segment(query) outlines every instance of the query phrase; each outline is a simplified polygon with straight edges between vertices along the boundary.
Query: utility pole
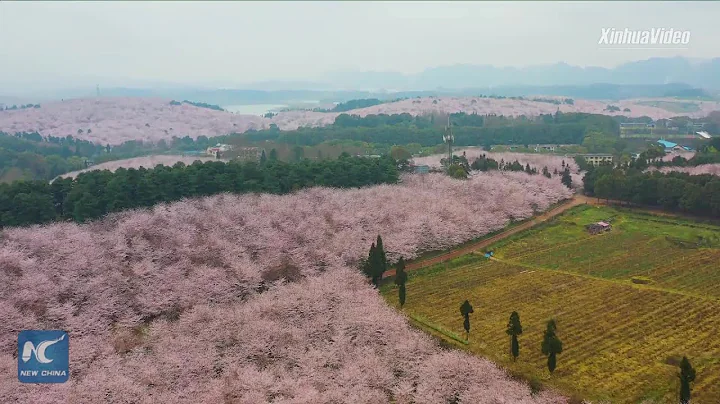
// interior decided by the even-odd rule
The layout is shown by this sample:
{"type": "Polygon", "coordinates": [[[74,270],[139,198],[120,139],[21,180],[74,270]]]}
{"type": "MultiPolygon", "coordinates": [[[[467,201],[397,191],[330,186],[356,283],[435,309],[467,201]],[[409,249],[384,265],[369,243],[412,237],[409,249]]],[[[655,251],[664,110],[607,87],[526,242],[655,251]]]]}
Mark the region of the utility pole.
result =
{"type": "Polygon", "coordinates": [[[448,121],[447,125],[445,129],[445,133],[443,136],[443,141],[447,144],[448,148],[448,156],[447,165],[449,168],[452,163],[452,146],[454,142],[454,137],[452,131],[450,120],[450,116],[448,114],[448,121]]]}

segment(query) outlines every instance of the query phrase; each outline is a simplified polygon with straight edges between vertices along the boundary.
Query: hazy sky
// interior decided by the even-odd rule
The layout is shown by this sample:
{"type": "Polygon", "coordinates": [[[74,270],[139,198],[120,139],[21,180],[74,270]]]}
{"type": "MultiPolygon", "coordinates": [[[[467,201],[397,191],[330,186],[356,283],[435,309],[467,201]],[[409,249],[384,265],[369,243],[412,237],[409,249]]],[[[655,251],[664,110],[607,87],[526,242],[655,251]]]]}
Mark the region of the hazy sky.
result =
{"type": "Polygon", "coordinates": [[[610,67],[623,62],[656,56],[719,57],[720,3],[714,2],[592,2],[588,3],[552,2],[316,2],[90,2],[0,2],[0,89],[11,90],[24,87],[86,85],[100,80],[111,85],[133,84],[158,81],[189,84],[232,85],[268,80],[321,80],[323,73],[331,71],[396,71],[411,73],[433,66],[465,63],[519,66],[563,62],[583,66],[592,65],[610,67]],[[639,29],[670,28],[692,31],[688,49],[642,50],[601,49],[597,43],[603,27],[639,29]]]}

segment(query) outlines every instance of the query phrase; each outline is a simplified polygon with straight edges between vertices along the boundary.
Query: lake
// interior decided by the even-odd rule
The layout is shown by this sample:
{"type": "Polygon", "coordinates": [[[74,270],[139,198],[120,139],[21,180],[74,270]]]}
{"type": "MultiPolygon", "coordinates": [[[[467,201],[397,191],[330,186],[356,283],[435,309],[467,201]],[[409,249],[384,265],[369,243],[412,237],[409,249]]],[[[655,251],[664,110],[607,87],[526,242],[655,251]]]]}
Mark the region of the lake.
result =
{"type": "Polygon", "coordinates": [[[256,115],[263,115],[269,112],[276,112],[281,109],[288,108],[288,105],[278,104],[250,104],[246,105],[234,105],[222,106],[222,108],[230,112],[239,114],[256,115]]]}

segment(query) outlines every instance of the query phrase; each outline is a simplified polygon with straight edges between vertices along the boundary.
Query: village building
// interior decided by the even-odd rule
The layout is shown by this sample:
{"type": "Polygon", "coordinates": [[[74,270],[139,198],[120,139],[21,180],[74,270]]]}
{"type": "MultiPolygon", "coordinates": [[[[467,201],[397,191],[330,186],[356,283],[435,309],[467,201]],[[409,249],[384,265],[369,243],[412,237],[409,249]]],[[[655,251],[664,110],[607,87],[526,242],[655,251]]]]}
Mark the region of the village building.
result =
{"type": "Polygon", "coordinates": [[[425,174],[430,172],[430,167],[427,165],[411,165],[410,168],[412,169],[413,173],[421,174],[425,174]]]}
{"type": "Polygon", "coordinates": [[[613,161],[613,154],[585,154],[583,156],[588,163],[594,166],[598,166],[604,164],[611,164],[613,161]]]}
{"type": "Polygon", "coordinates": [[[657,141],[657,143],[664,148],[665,152],[668,153],[675,151],[694,151],[690,148],[685,146],[680,145],[676,143],[661,139],[657,141]]]}
{"type": "Polygon", "coordinates": [[[216,146],[210,147],[206,150],[206,154],[214,157],[219,158],[223,155],[222,154],[232,149],[232,147],[228,145],[224,144],[219,144],[219,142],[216,146]]]}
{"type": "Polygon", "coordinates": [[[558,146],[558,145],[545,144],[541,145],[542,144],[537,144],[534,149],[535,152],[546,151],[555,152],[555,151],[558,146]]]}

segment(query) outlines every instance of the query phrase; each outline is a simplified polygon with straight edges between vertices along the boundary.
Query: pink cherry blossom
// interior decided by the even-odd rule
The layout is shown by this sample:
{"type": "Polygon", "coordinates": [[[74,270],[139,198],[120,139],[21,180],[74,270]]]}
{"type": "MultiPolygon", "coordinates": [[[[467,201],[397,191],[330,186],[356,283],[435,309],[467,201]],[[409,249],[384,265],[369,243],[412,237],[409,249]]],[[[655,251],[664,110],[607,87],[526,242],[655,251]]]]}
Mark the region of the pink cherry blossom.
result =
{"type": "Polygon", "coordinates": [[[388,306],[356,268],[377,235],[382,234],[390,260],[415,257],[422,251],[447,247],[504,227],[511,219],[521,220],[572,194],[556,179],[506,172],[488,172],[461,181],[437,174],[403,176],[401,184],[346,190],[322,188],[305,189],[290,195],[220,195],[114,214],[89,224],[64,223],[3,230],[0,234],[0,319],[0,402],[71,402],[206,403],[223,402],[332,403],[437,402],[456,395],[465,403],[562,403],[566,400],[552,393],[531,397],[529,387],[512,380],[491,362],[459,352],[443,352],[429,337],[409,326],[404,316],[388,306]],[[71,335],[71,378],[65,385],[20,385],[16,376],[17,332],[23,329],[66,329],[71,335]]]}
{"type": "Polygon", "coordinates": [[[113,172],[120,168],[133,168],[137,169],[143,167],[147,169],[151,169],[158,165],[172,166],[179,162],[189,165],[196,161],[218,161],[215,157],[193,156],[171,155],[153,155],[151,156],[140,157],[111,161],[95,165],[85,169],[67,173],[60,176],[62,178],[74,178],[81,173],[90,171],[101,170],[108,170],[113,172]]]}
{"type": "Polygon", "coordinates": [[[654,167],[651,168],[647,171],[653,171],[658,170],[663,173],[672,172],[680,172],[687,173],[691,175],[696,175],[709,174],[717,176],[720,176],[720,162],[715,164],[705,164],[696,166],[682,167],[668,166],[670,167],[662,167],[658,169],[654,167]]]}
{"type": "MultiPolygon", "coordinates": [[[[545,166],[552,173],[556,170],[561,173],[564,169],[563,162],[570,167],[571,173],[579,173],[579,169],[573,157],[536,153],[489,152],[477,147],[464,148],[454,149],[453,154],[457,156],[465,155],[469,163],[471,163],[480,156],[484,155],[499,162],[503,161],[510,163],[516,160],[524,166],[528,164],[533,168],[540,170],[545,166]]],[[[413,158],[414,163],[420,165],[428,165],[432,167],[441,167],[441,159],[445,158],[446,154],[436,154],[431,156],[413,158]]]]}
{"type": "MultiPolygon", "coordinates": [[[[169,140],[174,136],[179,137],[218,136],[233,133],[242,133],[250,129],[263,129],[275,124],[282,130],[331,125],[339,114],[307,111],[294,111],[282,112],[270,119],[255,115],[243,115],[192,106],[187,104],[170,105],[170,100],[150,98],[133,98],[112,97],[104,98],[75,99],[43,103],[40,108],[34,108],[0,111],[0,131],[11,133],[37,131],[44,136],[66,137],[70,136],[103,144],[119,144],[129,140],[156,142],[162,139],[169,140]]],[[[574,105],[556,105],[551,103],[526,100],[497,99],[473,97],[427,97],[419,99],[410,99],[353,110],[347,113],[362,116],[373,114],[395,114],[408,113],[415,116],[437,113],[443,114],[461,112],[470,114],[516,116],[524,115],[528,117],[555,113],[558,109],[562,112],[580,112],[638,117],[648,116],[654,119],[669,118],[677,114],[660,108],[638,104],[639,100],[623,100],[614,104],[622,109],[630,108],[631,112],[610,112],[604,111],[608,103],[604,101],[576,100],[574,105]]],[[[720,102],[704,101],[698,104],[698,110],[687,114],[692,117],[703,117],[714,111],[720,110],[720,102]]]]}

